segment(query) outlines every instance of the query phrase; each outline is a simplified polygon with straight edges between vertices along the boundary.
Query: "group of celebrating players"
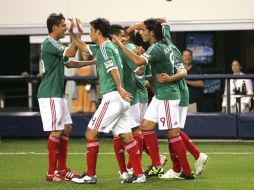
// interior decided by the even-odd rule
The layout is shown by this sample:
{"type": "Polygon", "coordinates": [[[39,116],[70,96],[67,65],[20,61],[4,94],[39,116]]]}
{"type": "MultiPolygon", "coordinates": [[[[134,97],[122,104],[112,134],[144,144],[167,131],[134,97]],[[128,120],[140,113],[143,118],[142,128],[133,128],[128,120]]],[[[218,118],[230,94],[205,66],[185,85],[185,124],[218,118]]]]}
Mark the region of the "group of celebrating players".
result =
{"type": "Polygon", "coordinates": [[[48,148],[49,168],[45,179],[49,181],[66,181],[71,180],[75,183],[96,184],[97,180],[96,173],[96,166],[99,149],[98,132],[108,133],[112,131],[114,135],[114,150],[118,162],[120,178],[122,183],[144,183],[148,177],[156,176],[162,179],[187,179],[191,180],[202,173],[209,156],[200,152],[185,133],[180,129],[184,128],[189,100],[189,94],[185,79],[187,72],[183,63],[181,53],[173,43],[170,34],[170,27],[165,19],[152,18],[125,28],[119,25],[110,25],[110,22],[103,18],[98,18],[90,22],[90,33],[91,41],[95,44],[87,44],[80,39],[83,32],[80,20],[76,19],[78,32],[74,33],[75,24],[74,19],[70,19],[69,33],[72,39],[72,44],[66,48],[58,39],[63,38],[67,29],[65,19],[62,14],[52,14],[47,18],[47,24],[49,35],[42,44],[42,80],[38,92],[40,110],[44,131],[51,131],[48,141],[48,148]],[[66,165],[68,140],[72,126],[72,122],[64,95],[64,66],[71,68],[87,66],[92,64],[96,64],[99,81],[100,93],[102,97],[101,103],[91,119],[86,129],[86,148],[87,170],[82,176],[71,171],[66,165]],[[173,164],[171,169],[164,173],[163,166],[168,159],[160,155],[158,139],[154,129],[158,126],[159,130],[165,131],[171,160],[173,164]],[[88,53],[95,59],[84,61],[76,61],[68,58],[74,56],[77,50],[88,53]],[[151,157],[151,164],[145,172],[141,163],[143,150],[151,157]],[[145,84],[146,78],[149,78],[149,83],[155,95],[148,106],[148,96],[145,84]],[[146,51],[141,47],[135,46],[135,39],[140,34],[142,40],[150,45],[146,51]],[[195,175],[192,171],[186,155],[188,150],[196,160],[195,167],[195,175]],[[125,149],[128,153],[128,164],[125,163],[125,149]]]}

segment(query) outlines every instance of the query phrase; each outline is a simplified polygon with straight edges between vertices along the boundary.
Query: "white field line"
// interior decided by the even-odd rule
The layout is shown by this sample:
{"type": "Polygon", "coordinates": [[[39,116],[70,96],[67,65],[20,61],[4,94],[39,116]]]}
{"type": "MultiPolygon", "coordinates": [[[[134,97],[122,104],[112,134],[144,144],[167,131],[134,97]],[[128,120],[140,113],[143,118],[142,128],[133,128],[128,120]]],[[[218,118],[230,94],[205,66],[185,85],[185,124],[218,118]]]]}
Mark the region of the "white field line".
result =
{"type": "MultiPolygon", "coordinates": [[[[0,156],[3,155],[46,155],[49,153],[43,152],[0,152],[0,156]]],[[[206,152],[206,154],[211,155],[254,155],[254,152],[206,152]]],[[[75,152],[71,153],[68,153],[68,155],[85,155],[85,153],[79,152],[75,152]]],[[[103,152],[98,154],[102,155],[113,155],[116,153],[112,152],[103,152]]],[[[166,152],[161,152],[161,154],[166,154],[166,155],[170,153],[166,152]]],[[[145,154],[144,152],[143,154],[145,154]]]]}

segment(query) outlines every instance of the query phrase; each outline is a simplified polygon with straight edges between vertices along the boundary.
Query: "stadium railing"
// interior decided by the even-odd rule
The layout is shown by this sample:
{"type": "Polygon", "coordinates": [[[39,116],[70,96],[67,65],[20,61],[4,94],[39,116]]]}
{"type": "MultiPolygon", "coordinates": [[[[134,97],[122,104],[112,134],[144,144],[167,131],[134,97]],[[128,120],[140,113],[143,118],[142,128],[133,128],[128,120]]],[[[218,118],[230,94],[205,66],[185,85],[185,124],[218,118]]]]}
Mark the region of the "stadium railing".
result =
{"type": "MultiPolygon", "coordinates": [[[[226,80],[228,85],[227,86],[226,92],[227,102],[227,108],[226,113],[230,115],[230,84],[229,80],[232,79],[254,79],[254,74],[235,75],[229,74],[203,74],[201,75],[188,75],[185,79],[190,79],[195,80],[193,79],[209,80],[218,79],[222,80],[222,79],[226,80]]],[[[34,76],[30,76],[26,77],[14,75],[13,76],[9,75],[7,76],[0,76],[0,82],[2,81],[6,82],[25,81],[28,83],[28,106],[29,110],[32,110],[33,101],[32,96],[32,82],[36,80],[41,80],[41,77],[34,76]]],[[[95,81],[99,79],[96,77],[65,77],[65,80],[80,81],[95,81]]],[[[4,95],[0,93],[0,107],[1,109],[4,104],[4,95]]],[[[0,86],[0,90],[1,92],[1,88],[0,86]]]]}

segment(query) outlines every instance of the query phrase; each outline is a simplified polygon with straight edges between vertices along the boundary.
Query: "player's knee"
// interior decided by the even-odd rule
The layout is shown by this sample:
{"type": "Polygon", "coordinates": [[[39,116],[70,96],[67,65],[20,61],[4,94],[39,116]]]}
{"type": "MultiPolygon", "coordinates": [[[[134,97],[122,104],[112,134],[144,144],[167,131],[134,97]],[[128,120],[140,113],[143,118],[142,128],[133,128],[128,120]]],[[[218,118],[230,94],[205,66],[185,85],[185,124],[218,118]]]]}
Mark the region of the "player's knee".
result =
{"type": "Polygon", "coordinates": [[[133,139],[132,133],[126,133],[118,135],[120,136],[122,142],[124,143],[128,143],[132,141],[133,139]]]}
{"type": "Polygon", "coordinates": [[[72,128],[72,125],[70,124],[66,124],[64,130],[64,135],[65,135],[69,136],[71,132],[72,128]]]}
{"type": "Polygon", "coordinates": [[[152,130],[156,127],[157,123],[147,120],[144,119],[141,124],[141,130],[152,130]]]}
{"type": "Polygon", "coordinates": [[[167,130],[166,132],[166,136],[169,138],[175,137],[175,136],[179,135],[180,129],[178,128],[173,128],[175,129],[167,130]]]}
{"type": "Polygon", "coordinates": [[[60,138],[62,134],[62,131],[52,131],[50,134],[50,135],[55,137],[60,138]]]}
{"type": "Polygon", "coordinates": [[[87,127],[85,134],[86,139],[89,140],[98,140],[98,133],[92,129],[88,128],[87,127]]]}

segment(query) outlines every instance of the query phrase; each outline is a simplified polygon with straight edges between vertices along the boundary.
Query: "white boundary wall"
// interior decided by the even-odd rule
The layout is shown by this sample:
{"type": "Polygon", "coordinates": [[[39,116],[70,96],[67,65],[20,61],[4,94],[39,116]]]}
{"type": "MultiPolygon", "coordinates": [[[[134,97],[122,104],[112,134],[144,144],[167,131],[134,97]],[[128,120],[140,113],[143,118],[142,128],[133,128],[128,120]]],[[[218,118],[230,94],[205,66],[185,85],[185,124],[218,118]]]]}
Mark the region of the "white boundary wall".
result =
{"type": "Polygon", "coordinates": [[[125,25],[151,17],[165,17],[171,22],[173,31],[192,31],[215,30],[252,30],[254,27],[254,13],[253,9],[254,5],[254,0],[174,0],[170,1],[162,0],[0,0],[0,35],[13,34],[45,34],[47,33],[45,21],[48,15],[53,12],[62,13],[67,17],[78,17],[85,23],[86,31],[87,33],[88,22],[98,17],[105,17],[113,23],[120,23],[125,25]]]}

